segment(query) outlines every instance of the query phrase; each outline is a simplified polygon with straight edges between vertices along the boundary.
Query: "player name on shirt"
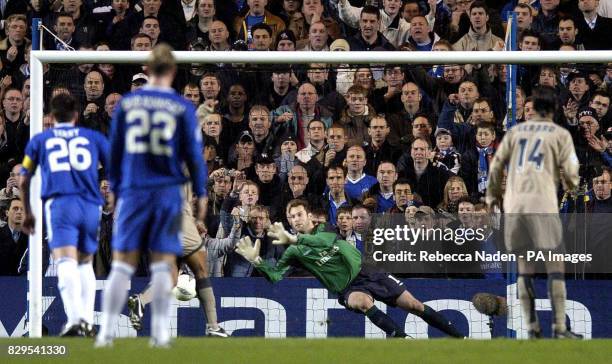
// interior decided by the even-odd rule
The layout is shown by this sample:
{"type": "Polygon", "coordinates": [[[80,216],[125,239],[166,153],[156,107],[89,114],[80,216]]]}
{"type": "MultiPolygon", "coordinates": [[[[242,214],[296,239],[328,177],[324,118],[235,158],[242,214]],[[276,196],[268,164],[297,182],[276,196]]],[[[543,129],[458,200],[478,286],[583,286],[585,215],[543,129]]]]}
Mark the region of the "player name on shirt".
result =
{"type": "Polygon", "coordinates": [[[147,94],[148,95],[135,95],[130,97],[123,100],[122,104],[125,109],[139,108],[156,109],[165,109],[169,111],[174,114],[179,114],[185,111],[185,106],[175,101],[166,97],[158,97],[147,94]]]}
{"type": "Polygon", "coordinates": [[[64,138],[73,138],[79,136],[79,129],[75,128],[73,129],[51,129],[54,135],[54,136],[64,138]]]}
{"type": "Polygon", "coordinates": [[[555,124],[548,123],[540,123],[536,124],[519,124],[514,127],[518,128],[517,131],[530,132],[554,132],[556,129],[555,124]]]}

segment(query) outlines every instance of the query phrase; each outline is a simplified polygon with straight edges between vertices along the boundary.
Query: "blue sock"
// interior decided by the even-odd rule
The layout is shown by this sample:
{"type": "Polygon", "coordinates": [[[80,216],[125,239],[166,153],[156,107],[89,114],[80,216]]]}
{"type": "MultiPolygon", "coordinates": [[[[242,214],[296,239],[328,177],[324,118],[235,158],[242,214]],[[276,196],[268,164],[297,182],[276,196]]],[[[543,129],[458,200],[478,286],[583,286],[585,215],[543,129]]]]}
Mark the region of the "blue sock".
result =
{"type": "Polygon", "coordinates": [[[376,306],[372,306],[365,314],[371,322],[381,329],[386,333],[388,337],[405,337],[406,335],[403,329],[399,328],[393,320],[385,313],[379,310],[376,306]]]}
{"type": "Polygon", "coordinates": [[[463,338],[465,336],[460,333],[457,329],[452,323],[439,313],[428,306],[424,304],[424,311],[421,313],[416,313],[419,317],[423,319],[427,324],[436,328],[453,337],[463,338]]]}

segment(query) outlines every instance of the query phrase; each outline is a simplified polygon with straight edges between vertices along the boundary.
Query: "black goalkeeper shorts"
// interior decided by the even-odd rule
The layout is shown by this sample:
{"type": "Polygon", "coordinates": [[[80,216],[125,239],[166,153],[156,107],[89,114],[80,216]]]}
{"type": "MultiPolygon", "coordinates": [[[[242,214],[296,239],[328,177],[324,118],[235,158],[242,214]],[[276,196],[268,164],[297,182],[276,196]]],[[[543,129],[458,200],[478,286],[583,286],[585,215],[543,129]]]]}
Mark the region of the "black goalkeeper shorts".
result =
{"type": "Polygon", "coordinates": [[[353,292],[362,292],[368,294],[376,300],[383,302],[388,306],[395,307],[397,299],[406,289],[403,282],[390,274],[385,272],[378,272],[369,268],[362,267],[358,274],[348,287],[338,294],[338,299],[339,303],[348,309],[350,309],[347,305],[349,295],[353,292]]]}

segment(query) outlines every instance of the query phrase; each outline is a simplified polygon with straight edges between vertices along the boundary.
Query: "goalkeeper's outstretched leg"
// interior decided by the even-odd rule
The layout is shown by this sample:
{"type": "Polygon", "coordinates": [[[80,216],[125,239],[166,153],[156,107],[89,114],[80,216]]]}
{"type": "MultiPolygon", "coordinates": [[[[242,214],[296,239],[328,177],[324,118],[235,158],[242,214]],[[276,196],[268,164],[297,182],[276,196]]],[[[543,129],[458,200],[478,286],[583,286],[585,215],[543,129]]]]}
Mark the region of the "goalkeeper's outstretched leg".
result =
{"type": "MultiPolygon", "coordinates": [[[[399,326],[385,313],[379,310],[374,303],[374,298],[365,292],[357,291],[352,291],[348,296],[345,306],[349,309],[365,314],[371,322],[384,331],[388,337],[408,337],[403,328],[399,326]]],[[[404,289],[394,302],[388,302],[389,305],[398,307],[410,313],[417,315],[430,325],[442,331],[451,337],[461,338],[465,337],[454,325],[438,312],[413,297],[411,293],[404,289]]]]}
{"type": "Polygon", "coordinates": [[[373,298],[364,292],[352,292],[349,296],[345,307],[354,311],[360,312],[367,316],[370,321],[386,333],[388,337],[395,337],[404,338],[408,336],[401,327],[396,324],[387,314],[377,308],[374,304],[373,298]]]}
{"type": "Polygon", "coordinates": [[[429,306],[422,303],[412,296],[411,292],[405,291],[396,299],[397,306],[404,310],[416,315],[423,319],[428,324],[440,330],[450,336],[458,338],[464,338],[465,336],[459,332],[452,322],[451,322],[438,312],[429,306]]]}

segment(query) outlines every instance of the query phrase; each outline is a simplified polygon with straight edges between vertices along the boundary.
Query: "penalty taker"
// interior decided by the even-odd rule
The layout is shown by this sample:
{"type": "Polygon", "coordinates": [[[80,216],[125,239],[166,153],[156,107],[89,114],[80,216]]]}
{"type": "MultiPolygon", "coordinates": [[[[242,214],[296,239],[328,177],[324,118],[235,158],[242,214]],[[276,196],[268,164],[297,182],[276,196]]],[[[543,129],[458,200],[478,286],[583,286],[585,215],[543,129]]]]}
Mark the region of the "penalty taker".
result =
{"type": "Polygon", "coordinates": [[[378,309],[374,303],[376,299],[394,307],[398,307],[421,318],[430,325],[453,337],[464,338],[463,334],[458,331],[455,326],[439,313],[415,298],[406,289],[403,282],[388,273],[379,272],[362,265],[361,253],[349,243],[338,238],[337,233],[326,231],[326,224],[314,226],[307,202],[300,200],[293,200],[288,203],[286,210],[289,223],[298,235],[291,234],[285,230],[282,224],[278,222],[270,226],[268,235],[274,239],[273,244],[289,245],[275,266],[268,265],[259,255],[260,243],[259,239],[253,244],[249,237],[242,238],[237,246],[236,251],[255,266],[267,279],[274,283],[281,280],[292,264],[298,263],[311,273],[329,290],[338,294],[338,301],[347,309],[367,316],[370,321],[386,333],[388,337],[396,337],[405,338],[410,337],[387,314],[378,309]]]}

